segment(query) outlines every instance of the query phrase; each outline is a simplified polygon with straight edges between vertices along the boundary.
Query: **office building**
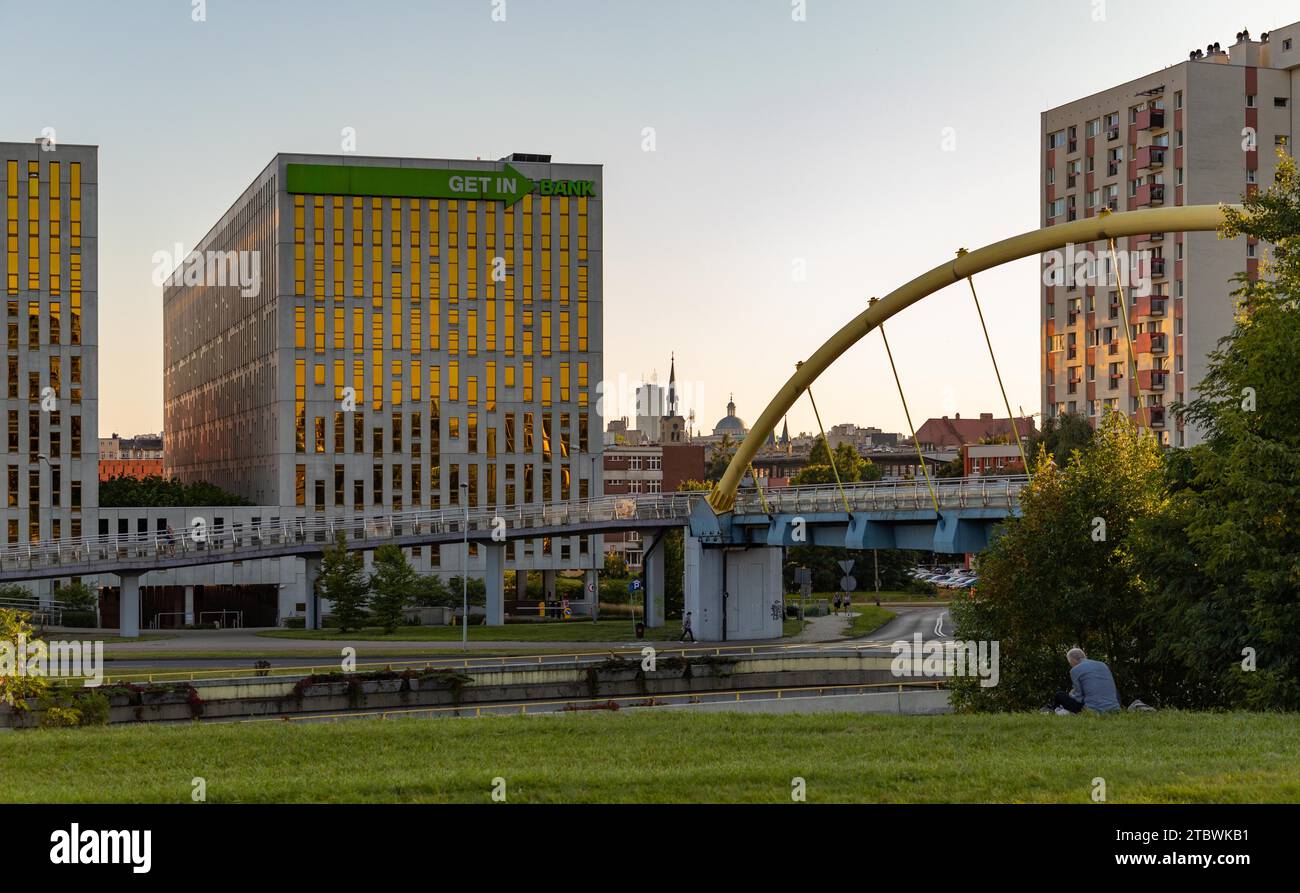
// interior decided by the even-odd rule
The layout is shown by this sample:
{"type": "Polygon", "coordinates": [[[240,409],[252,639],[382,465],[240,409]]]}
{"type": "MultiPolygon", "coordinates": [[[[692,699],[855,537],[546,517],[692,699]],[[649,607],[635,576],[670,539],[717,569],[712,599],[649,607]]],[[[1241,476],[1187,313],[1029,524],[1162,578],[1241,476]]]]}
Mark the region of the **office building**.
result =
{"type": "MultiPolygon", "coordinates": [[[[595,391],[602,372],[601,166],[553,164],[548,156],[515,155],[497,162],[281,154],[275,157],[208,233],[164,291],[165,470],[184,481],[209,481],[262,506],[277,519],[448,509],[527,506],[599,495],[603,425],[595,391]]],[[[602,553],[596,537],[510,543],[507,567],[549,571],[597,567],[602,553]]],[[[466,563],[461,546],[410,550],[420,570],[459,573],[466,563]]],[[[470,573],[483,561],[471,547],[470,573]]]]}

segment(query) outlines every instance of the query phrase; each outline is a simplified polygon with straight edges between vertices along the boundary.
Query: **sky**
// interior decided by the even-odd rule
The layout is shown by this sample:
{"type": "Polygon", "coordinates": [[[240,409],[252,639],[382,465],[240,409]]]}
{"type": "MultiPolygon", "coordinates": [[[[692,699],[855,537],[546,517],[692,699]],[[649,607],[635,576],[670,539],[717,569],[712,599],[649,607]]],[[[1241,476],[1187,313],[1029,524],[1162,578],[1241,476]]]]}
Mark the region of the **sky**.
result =
{"type": "MultiPolygon", "coordinates": [[[[196,243],[277,152],[339,153],[343,128],[354,128],[359,155],[496,159],[514,151],[552,154],[555,161],[604,164],[604,379],[611,384],[667,377],[670,355],[699,428],[709,434],[733,393],[741,417],[753,421],[802,359],[877,297],[954,255],[1038,227],[1041,112],[1184,60],[1191,49],[1286,25],[1298,18],[1295,0],[917,0],[367,0],[179,0],[0,0],[0,141],[29,141],[53,127],[59,141],[100,146],[100,434],[162,430],[162,298],[153,280],[154,252],[196,243]]],[[[913,418],[1005,411],[968,289],[956,285],[907,310],[886,326],[913,418]]],[[[977,284],[1013,409],[1039,412],[1038,262],[1029,259],[980,275],[977,284]]],[[[823,421],[907,430],[882,342],[873,332],[823,375],[813,390],[823,421]]],[[[792,433],[817,429],[805,398],[788,416],[792,433]]]]}

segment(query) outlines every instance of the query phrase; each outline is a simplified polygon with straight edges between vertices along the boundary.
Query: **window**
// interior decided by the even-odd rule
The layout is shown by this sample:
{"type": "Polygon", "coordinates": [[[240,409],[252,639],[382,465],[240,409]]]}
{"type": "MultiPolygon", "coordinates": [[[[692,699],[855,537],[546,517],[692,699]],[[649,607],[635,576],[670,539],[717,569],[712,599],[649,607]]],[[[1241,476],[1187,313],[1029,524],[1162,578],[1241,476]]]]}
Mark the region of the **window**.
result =
{"type": "Polygon", "coordinates": [[[1274,102],[1274,108],[1288,108],[1288,98],[1284,97],[1275,97],[1274,102]]]}
{"type": "Polygon", "coordinates": [[[1283,41],[1283,51],[1290,51],[1293,46],[1293,40],[1289,38],[1283,41]]]}

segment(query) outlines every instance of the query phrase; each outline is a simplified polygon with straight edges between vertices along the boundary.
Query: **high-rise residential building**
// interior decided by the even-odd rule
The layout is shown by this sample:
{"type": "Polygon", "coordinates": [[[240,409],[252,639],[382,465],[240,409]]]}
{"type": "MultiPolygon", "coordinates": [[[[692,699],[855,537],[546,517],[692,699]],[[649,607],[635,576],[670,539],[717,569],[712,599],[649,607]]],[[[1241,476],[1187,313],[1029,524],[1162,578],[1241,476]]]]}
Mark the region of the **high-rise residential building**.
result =
{"type": "MultiPolygon", "coordinates": [[[[281,519],[446,509],[500,507],[508,520],[510,508],[599,496],[602,421],[596,391],[602,371],[602,171],[599,165],[552,164],[549,156],[513,155],[499,162],[278,154],[204,238],[164,291],[165,388],[165,458],[167,472],[185,481],[209,481],[278,511],[281,519]]],[[[509,568],[574,569],[598,566],[602,550],[591,537],[510,543],[509,568]]],[[[459,573],[462,548],[411,550],[418,567],[459,573]]]]}
{"type": "MultiPolygon", "coordinates": [[[[1042,114],[1044,225],[1050,226],[1111,211],[1236,202],[1272,182],[1279,148],[1291,152],[1300,90],[1300,22],[1257,37],[1243,31],[1226,51],[1217,44],[1191,52],[1188,60],[1042,114]]],[[[1096,423],[1105,410],[1122,411],[1173,446],[1194,445],[1200,438],[1166,410],[1174,403],[1194,399],[1211,351],[1233,324],[1232,277],[1243,272],[1256,277],[1265,247],[1246,239],[1220,240],[1215,233],[1153,233],[1119,240],[1116,255],[1138,273],[1124,290],[1128,308],[1120,304],[1120,289],[1107,281],[1042,285],[1042,400],[1045,419],[1076,412],[1096,423]],[[1125,309],[1131,331],[1124,332],[1125,309]]],[[[1078,251],[1109,258],[1107,243],[1075,246],[1078,251]]]]}
{"type": "Polygon", "coordinates": [[[0,195],[4,196],[5,246],[2,259],[7,341],[3,424],[7,435],[4,459],[3,543],[10,546],[30,541],[93,535],[98,502],[97,331],[97,148],[38,140],[33,143],[0,143],[0,195]]]}

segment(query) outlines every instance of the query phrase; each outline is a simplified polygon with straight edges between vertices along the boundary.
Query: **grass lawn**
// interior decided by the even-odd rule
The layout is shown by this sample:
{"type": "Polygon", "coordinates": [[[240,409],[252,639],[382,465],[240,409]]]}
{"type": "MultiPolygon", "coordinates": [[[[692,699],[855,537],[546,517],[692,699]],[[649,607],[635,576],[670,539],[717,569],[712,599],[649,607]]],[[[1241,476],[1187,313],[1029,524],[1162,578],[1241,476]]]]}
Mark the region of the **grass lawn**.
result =
{"type": "Polygon", "coordinates": [[[209,802],[488,802],[492,778],[503,777],[510,802],[704,802],[789,803],[793,777],[805,778],[809,802],[1090,802],[1093,778],[1105,778],[1109,802],[1300,802],[1300,715],[1129,714],[1111,717],[1032,715],[906,717],[841,715],[762,715],[625,712],[542,717],[294,723],[147,725],[95,729],[37,730],[0,735],[0,802],[189,802],[193,777],[205,778],[209,802]]]}
{"type": "MultiPolygon", "coordinates": [[[[565,622],[507,624],[501,627],[471,626],[469,632],[470,642],[635,642],[635,637],[630,618],[613,620],[576,620],[565,622]]],[[[461,628],[452,626],[399,627],[393,634],[386,634],[376,627],[343,635],[336,630],[277,630],[261,632],[260,637],[317,640],[404,641],[455,642],[461,641],[461,628]]],[[[668,621],[666,626],[656,629],[646,628],[646,639],[650,641],[676,641],[681,635],[680,621],[668,621]]]]}
{"type": "Polygon", "coordinates": [[[857,614],[845,630],[845,636],[852,638],[858,638],[866,636],[878,629],[897,617],[897,614],[883,607],[878,607],[873,604],[862,604],[853,606],[857,614]]]}

